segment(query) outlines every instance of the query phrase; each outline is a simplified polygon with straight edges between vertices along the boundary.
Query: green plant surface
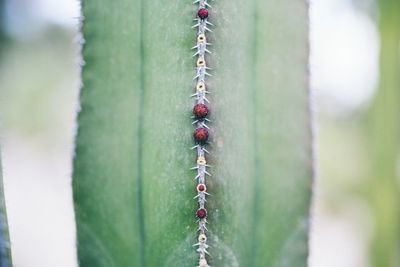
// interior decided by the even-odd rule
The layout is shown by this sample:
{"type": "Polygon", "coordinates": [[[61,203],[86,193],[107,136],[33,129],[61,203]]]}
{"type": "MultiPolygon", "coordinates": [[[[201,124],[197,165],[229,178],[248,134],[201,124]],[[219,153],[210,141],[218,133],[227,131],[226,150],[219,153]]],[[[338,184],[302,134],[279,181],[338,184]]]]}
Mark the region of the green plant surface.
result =
{"type": "MultiPolygon", "coordinates": [[[[196,152],[189,149],[192,145],[191,108],[194,102],[189,97],[194,91],[195,60],[190,49],[195,43],[196,33],[191,27],[197,7],[189,1],[160,1],[121,0],[117,1],[83,1],[83,36],[85,40],[83,56],[86,63],[82,73],[81,109],[78,119],[73,185],[78,237],[78,253],[80,266],[106,267],[147,266],[184,267],[197,265],[197,254],[192,246],[196,241],[196,211],[194,171],[189,170],[195,163],[196,152]]],[[[211,20],[215,25],[208,39],[213,45],[209,61],[213,76],[209,80],[212,137],[209,160],[213,176],[208,179],[208,191],[212,194],[208,200],[211,265],[221,267],[256,267],[307,266],[309,211],[312,182],[312,159],[308,80],[308,8],[307,1],[221,0],[212,2],[211,20]]]]}
{"type": "Polygon", "coordinates": [[[400,126],[399,122],[400,106],[400,58],[399,54],[400,36],[400,2],[396,0],[379,0],[380,16],[379,24],[381,49],[380,56],[380,82],[379,89],[375,97],[368,114],[367,132],[369,144],[369,174],[368,190],[369,202],[374,220],[374,228],[370,251],[371,267],[396,267],[400,266],[400,257],[399,253],[400,245],[400,209],[399,205],[400,199],[400,189],[398,181],[398,160],[400,140],[400,126]]]}
{"type": "Polygon", "coordinates": [[[3,182],[2,173],[2,169],[1,156],[0,158],[0,267],[11,267],[12,265],[12,261],[9,235],[7,215],[4,195],[3,182]]]}

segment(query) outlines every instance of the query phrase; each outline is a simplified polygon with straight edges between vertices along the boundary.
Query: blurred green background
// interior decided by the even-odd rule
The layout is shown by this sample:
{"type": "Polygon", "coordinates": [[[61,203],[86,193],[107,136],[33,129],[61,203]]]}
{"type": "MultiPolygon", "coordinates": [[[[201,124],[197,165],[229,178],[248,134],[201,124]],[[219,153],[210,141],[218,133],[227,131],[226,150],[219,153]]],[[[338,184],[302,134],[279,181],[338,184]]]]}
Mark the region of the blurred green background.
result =
{"type": "MultiPolygon", "coordinates": [[[[310,64],[314,118],[317,179],[315,185],[311,240],[310,267],[400,267],[399,143],[400,123],[400,0],[312,0],[311,5],[311,60],[310,64]]],[[[79,108],[77,99],[79,88],[79,67],[82,63],[79,56],[79,3],[72,0],[1,0],[0,59],[0,93],[1,139],[5,186],[14,262],[18,267],[76,267],[75,230],[71,191],[71,164],[76,113],[79,108]]]]}

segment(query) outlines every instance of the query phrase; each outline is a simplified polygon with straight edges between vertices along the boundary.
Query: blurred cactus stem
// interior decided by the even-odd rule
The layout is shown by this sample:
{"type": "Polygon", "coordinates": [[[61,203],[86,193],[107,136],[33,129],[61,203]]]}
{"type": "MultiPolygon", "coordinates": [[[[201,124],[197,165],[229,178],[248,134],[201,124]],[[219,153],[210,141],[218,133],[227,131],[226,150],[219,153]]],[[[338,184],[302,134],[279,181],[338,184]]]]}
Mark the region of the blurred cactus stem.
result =
{"type": "Polygon", "coordinates": [[[381,43],[380,62],[380,84],[369,114],[368,128],[371,154],[369,191],[373,216],[375,220],[371,251],[371,267],[400,267],[400,204],[399,166],[400,128],[399,116],[400,112],[400,0],[378,0],[380,12],[379,19],[379,26],[381,43]]]}
{"type": "Polygon", "coordinates": [[[12,267],[12,263],[10,243],[8,225],[6,208],[5,201],[3,185],[1,156],[0,158],[0,267],[12,267]]]}

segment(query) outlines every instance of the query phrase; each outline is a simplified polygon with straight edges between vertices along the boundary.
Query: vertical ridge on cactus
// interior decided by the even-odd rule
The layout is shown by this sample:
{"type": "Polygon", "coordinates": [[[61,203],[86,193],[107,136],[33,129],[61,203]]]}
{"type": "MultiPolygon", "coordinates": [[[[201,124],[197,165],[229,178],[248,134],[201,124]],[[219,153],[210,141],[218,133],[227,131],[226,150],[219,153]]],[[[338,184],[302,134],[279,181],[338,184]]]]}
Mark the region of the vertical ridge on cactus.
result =
{"type": "MultiPolygon", "coordinates": [[[[208,115],[208,108],[203,104],[206,102],[210,102],[206,97],[206,93],[197,89],[209,83],[205,76],[212,76],[206,71],[209,69],[206,65],[206,53],[212,53],[206,48],[212,44],[205,42],[207,34],[205,33],[212,31],[207,27],[213,24],[208,21],[208,10],[204,7],[210,7],[207,0],[199,0],[194,2],[198,7],[198,20],[195,19],[196,23],[192,28],[195,27],[197,32],[196,45],[193,49],[198,50],[195,54],[198,58],[195,78],[196,82],[195,104],[193,109],[194,121],[192,124],[196,124],[196,129],[193,134],[194,138],[197,143],[196,148],[197,159],[195,168],[196,172],[195,178],[197,181],[197,189],[201,189],[203,185],[207,183],[206,175],[211,176],[208,170],[209,166],[206,162],[206,157],[209,134],[207,129],[211,128],[206,124],[210,121],[204,118],[208,115]]],[[[199,241],[195,245],[199,260],[198,267],[210,267],[209,262],[210,259],[208,250],[207,237],[209,234],[206,224],[207,224],[207,211],[205,207],[207,200],[206,198],[208,194],[203,193],[200,191],[196,196],[199,208],[196,213],[198,220],[198,225],[197,234],[206,238],[198,238],[199,241]]]]}

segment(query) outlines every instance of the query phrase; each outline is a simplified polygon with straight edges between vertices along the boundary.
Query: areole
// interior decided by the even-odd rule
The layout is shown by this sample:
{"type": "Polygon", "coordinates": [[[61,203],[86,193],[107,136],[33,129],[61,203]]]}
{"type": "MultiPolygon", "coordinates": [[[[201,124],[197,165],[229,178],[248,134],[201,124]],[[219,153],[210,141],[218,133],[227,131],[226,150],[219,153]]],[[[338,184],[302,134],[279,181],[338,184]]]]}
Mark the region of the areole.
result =
{"type": "Polygon", "coordinates": [[[198,3],[197,19],[194,19],[198,22],[192,27],[197,27],[197,44],[193,48],[197,52],[193,55],[198,57],[196,63],[196,75],[193,79],[197,81],[196,88],[196,92],[191,96],[195,97],[195,104],[193,108],[193,124],[196,124],[196,128],[193,133],[193,137],[196,144],[193,148],[197,148],[197,156],[196,165],[193,169],[197,170],[197,174],[195,178],[197,181],[197,194],[196,196],[199,206],[196,212],[199,227],[198,230],[198,241],[195,245],[199,254],[198,267],[208,267],[210,266],[206,257],[208,247],[206,234],[207,230],[206,226],[208,214],[205,205],[207,192],[206,191],[206,175],[210,175],[207,171],[207,162],[205,156],[208,152],[205,147],[207,144],[209,137],[209,127],[205,124],[209,121],[208,117],[210,112],[205,102],[209,102],[205,95],[207,94],[205,78],[210,75],[207,71],[206,53],[211,53],[207,49],[207,45],[211,45],[206,40],[206,32],[209,31],[208,25],[213,25],[208,21],[209,13],[208,9],[210,6],[206,0],[198,0],[193,3],[198,3]]]}

